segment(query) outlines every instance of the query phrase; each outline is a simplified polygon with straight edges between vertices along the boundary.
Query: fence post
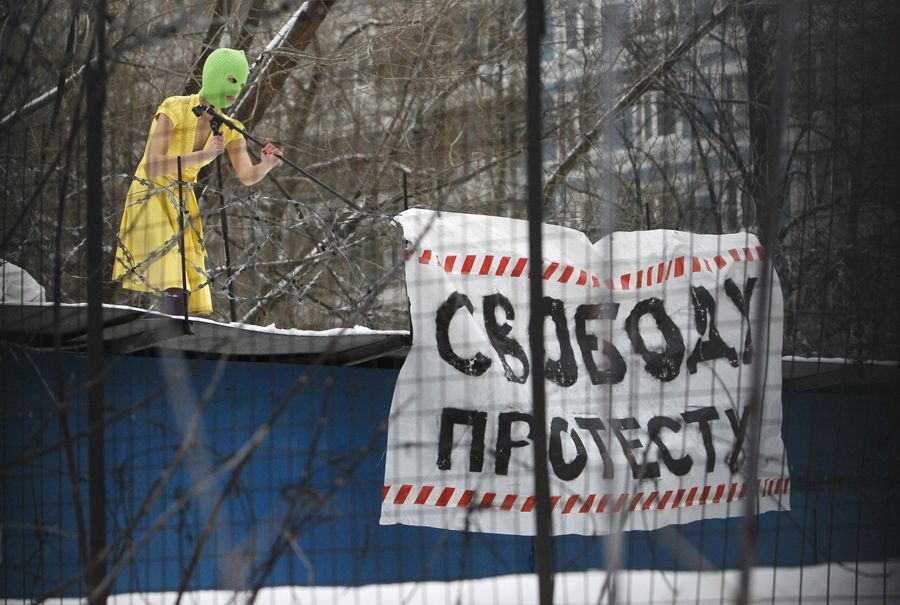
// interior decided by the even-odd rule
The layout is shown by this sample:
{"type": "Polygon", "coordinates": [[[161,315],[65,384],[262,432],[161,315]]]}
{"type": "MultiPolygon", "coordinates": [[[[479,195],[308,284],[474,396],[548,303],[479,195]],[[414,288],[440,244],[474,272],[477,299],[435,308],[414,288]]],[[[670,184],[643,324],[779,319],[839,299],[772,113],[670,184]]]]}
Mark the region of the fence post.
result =
{"type": "Polygon", "coordinates": [[[96,58],[88,63],[85,73],[86,196],[87,301],[88,426],[87,437],[88,458],[89,556],[86,570],[89,605],[104,605],[109,590],[97,590],[103,581],[106,571],[106,509],[104,429],[103,358],[103,333],[102,278],[105,265],[103,261],[103,116],[106,97],[105,46],[106,4],[104,0],[94,0],[96,58]]]}

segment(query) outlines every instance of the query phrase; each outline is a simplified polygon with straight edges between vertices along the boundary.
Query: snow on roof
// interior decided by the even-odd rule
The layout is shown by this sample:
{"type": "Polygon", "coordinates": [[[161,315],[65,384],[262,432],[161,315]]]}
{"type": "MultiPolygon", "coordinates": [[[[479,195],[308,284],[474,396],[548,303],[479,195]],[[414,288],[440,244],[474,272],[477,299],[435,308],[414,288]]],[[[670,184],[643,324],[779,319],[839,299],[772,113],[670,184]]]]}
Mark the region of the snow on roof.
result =
{"type": "MultiPolygon", "coordinates": [[[[301,361],[323,361],[340,364],[360,363],[384,356],[395,355],[409,345],[409,332],[402,330],[375,330],[362,326],[321,330],[288,329],[239,323],[222,323],[207,318],[191,317],[187,320],[153,311],[120,305],[103,305],[103,338],[108,353],[124,353],[176,351],[204,356],[228,356],[234,358],[288,358],[301,361]]],[[[53,303],[18,303],[0,305],[0,339],[37,349],[59,346],[66,350],[79,351],[86,349],[88,327],[86,303],[60,303],[58,316],[53,303]]]]}

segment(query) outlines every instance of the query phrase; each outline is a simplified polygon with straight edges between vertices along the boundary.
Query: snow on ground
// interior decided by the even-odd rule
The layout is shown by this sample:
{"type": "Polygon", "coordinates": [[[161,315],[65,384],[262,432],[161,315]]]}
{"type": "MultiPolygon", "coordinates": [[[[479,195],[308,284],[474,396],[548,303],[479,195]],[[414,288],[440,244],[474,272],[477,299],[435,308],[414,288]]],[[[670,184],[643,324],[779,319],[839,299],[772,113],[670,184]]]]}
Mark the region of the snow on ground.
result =
{"type": "MultiPolygon", "coordinates": [[[[537,575],[517,575],[451,582],[426,582],[374,585],[359,587],[282,587],[263,589],[254,602],[260,605],[539,605],[537,575]]],[[[556,573],[553,602],[557,605],[642,604],[700,605],[736,602],[741,580],[740,572],[735,570],[695,572],[629,571],[614,574],[616,595],[613,602],[607,582],[611,576],[604,571],[556,573]]],[[[798,568],[756,568],[750,575],[750,603],[767,604],[826,603],[830,605],[880,603],[900,603],[900,560],[886,562],[836,563],[798,568]]],[[[226,591],[195,591],[182,596],[182,605],[245,605],[250,595],[226,591]]],[[[108,605],[174,605],[178,594],[170,593],[124,594],[111,596],[108,605]]],[[[54,605],[83,605],[84,599],[55,599],[46,603],[54,605]]],[[[1,600],[7,605],[19,605],[23,601],[1,600]]]]}

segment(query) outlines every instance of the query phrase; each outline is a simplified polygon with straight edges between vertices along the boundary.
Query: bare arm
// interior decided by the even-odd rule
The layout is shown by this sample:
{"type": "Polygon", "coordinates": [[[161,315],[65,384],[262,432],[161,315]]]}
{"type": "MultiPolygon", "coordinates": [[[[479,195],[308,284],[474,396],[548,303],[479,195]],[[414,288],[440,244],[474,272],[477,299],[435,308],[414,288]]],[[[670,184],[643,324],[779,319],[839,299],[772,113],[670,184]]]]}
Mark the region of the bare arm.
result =
{"type": "MultiPolygon", "coordinates": [[[[177,156],[167,155],[174,129],[174,125],[170,118],[163,113],[157,116],[157,125],[149,144],[145,165],[148,176],[156,177],[177,172],[177,156]]],[[[221,136],[212,136],[203,149],[185,154],[181,156],[182,168],[188,168],[203,164],[213,159],[222,153],[225,147],[221,136]]]]}
{"type": "Polygon", "coordinates": [[[259,164],[254,164],[248,153],[245,139],[241,138],[232,142],[226,147],[229,157],[237,175],[242,184],[249,186],[259,182],[275,167],[281,163],[282,152],[266,139],[261,154],[261,160],[259,164]]]}

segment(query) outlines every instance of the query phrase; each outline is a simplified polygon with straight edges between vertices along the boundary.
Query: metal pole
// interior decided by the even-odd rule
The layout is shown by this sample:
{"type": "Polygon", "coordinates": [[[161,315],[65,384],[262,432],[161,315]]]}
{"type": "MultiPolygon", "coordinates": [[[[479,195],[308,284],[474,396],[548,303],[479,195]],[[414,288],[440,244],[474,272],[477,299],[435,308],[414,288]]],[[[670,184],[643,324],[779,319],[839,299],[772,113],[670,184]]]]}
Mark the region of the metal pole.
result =
{"type": "Polygon", "coordinates": [[[403,202],[403,206],[404,210],[408,210],[408,179],[407,174],[404,170],[402,173],[402,180],[403,202]]]}
{"type": "MultiPolygon", "coordinates": [[[[222,193],[223,182],[221,162],[221,156],[216,156],[216,166],[219,194],[220,207],[219,211],[223,237],[227,279],[227,284],[229,301],[230,317],[231,322],[236,322],[236,306],[233,275],[233,269],[231,259],[228,227],[226,206],[223,191],[222,193]]],[[[221,136],[217,131],[215,136],[221,136]]]]}
{"type": "Polygon", "coordinates": [[[794,22],[793,0],[786,0],[771,9],[779,11],[779,25],[776,51],[778,60],[774,76],[774,88],[766,153],[766,221],[760,225],[760,239],[765,252],[763,268],[756,290],[755,316],[760,327],[755,334],[751,376],[752,384],[748,438],[750,453],[747,465],[747,480],[750,490],[743,504],[741,567],[736,604],[745,605],[752,601],[751,578],[757,540],[758,490],[757,482],[759,469],[761,421],[765,405],[772,405],[772,401],[767,401],[765,388],[770,340],[770,321],[774,267],[773,263],[777,242],[776,236],[779,210],[784,199],[785,177],[779,172],[784,152],[783,137],[786,121],[791,78],[794,22]]]}
{"type": "Polygon", "coordinates": [[[183,186],[183,179],[182,158],[179,154],[176,158],[179,207],[179,248],[181,263],[182,290],[181,294],[183,318],[183,327],[185,335],[191,333],[188,309],[188,301],[189,297],[186,272],[185,243],[185,217],[186,209],[184,201],[183,186]]]}
{"type": "Polygon", "coordinates": [[[90,555],[86,571],[86,582],[89,593],[88,600],[90,605],[102,605],[106,603],[107,591],[98,589],[106,573],[106,515],[103,372],[103,320],[102,297],[103,253],[103,116],[106,97],[105,42],[106,6],[104,0],[95,0],[94,5],[96,60],[88,62],[85,73],[86,127],[86,187],[87,325],[87,370],[88,422],[87,437],[88,459],[89,545],[90,555]]]}
{"type": "MultiPolygon", "coordinates": [[[[264,146],[265,142],[259,138],[254,136],[221,114],[216,113],[214,108],[207,106],[196,106],[192,110],[197,117],[206,112],[211,116],[214,129],[217,131],[220,126],[223,125],[240,134],[246,139],[260,146],[264,146]]],[[[326,190],[349,206],[358,211],[363,212],[363,208],[337,191],[331,186],[317,178],[283,155],[279,156],[283,163],[293,168],[306,178],[310,180],[326,190]]]]}
{"type": "Polygon", "coordinates": [[[551,527],[544,374],[545,352],[543,340],[544,311],[542,273],[542,255],[543,190],[541,133],[542,104],[541,97],[540,50],[544,29],[544,9],[542,0],[528,0],[526,11],[526,89],[527,157],[531,315],[529,325],[529,338],[532,355],[532,411],[537,429],[534,433],[534,453],[536,513],[535,559],[539,582],[539,604],[551,605],[553,601],[553,584],[552,531],[551,527]]]}

